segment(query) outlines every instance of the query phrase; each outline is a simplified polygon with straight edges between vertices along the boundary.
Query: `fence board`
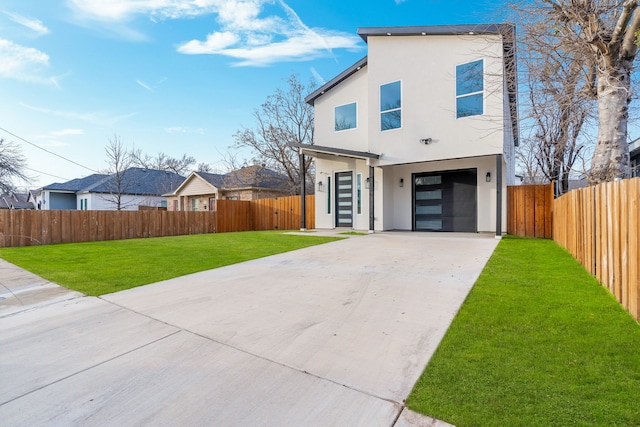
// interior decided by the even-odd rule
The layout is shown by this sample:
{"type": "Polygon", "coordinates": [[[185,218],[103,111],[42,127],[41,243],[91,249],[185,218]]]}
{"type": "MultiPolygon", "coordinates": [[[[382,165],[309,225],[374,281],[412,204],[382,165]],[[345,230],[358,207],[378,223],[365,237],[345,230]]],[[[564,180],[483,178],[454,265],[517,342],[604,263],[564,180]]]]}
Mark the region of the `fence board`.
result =
{"type": "Polygon", "coordinates": [[[556,242],[565,248],[613,294],[620,303],[635,319],[640,321],[640,243],[638,239],[640,207],[640,177],[627,180],[615,181],[573,191],[562,196],[553,202],[553,237],[556,242]]]}
{"type": "Polygon", "coordinates": [[[552,216],[553,184],[546,184],[544,185],[534,185],[512,186],[507,187],[507,233],[518,236],[529,237],[552,238],[552,216]]]}

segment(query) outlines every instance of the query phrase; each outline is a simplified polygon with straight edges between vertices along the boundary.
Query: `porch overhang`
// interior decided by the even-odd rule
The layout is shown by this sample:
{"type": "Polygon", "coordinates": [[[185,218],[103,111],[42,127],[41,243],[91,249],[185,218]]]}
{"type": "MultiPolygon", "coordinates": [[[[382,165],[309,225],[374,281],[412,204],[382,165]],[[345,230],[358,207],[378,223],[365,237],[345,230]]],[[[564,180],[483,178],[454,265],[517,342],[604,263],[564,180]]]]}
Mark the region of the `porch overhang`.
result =
{"type": "Polygon", "coordinates": [[[370,159],[379,159],[381,155],[373,153],[351,150],[349,150],[338,148],[322,146],[306,144],[298,144],[299,153],[313,157],[327,159],[333,157],[344,157],[367,160],[370,159]]]}

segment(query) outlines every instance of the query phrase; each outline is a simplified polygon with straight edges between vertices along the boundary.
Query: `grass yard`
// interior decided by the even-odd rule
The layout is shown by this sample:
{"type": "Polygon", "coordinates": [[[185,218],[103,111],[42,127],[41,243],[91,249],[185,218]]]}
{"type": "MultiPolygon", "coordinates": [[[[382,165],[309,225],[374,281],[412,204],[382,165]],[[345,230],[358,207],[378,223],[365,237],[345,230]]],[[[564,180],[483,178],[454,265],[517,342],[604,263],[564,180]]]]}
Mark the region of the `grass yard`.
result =
{"type": "Polygon", "coordinates": [[[156,238],[37,246],[0,249],[0,257],[53,282],[88,295],[98,296],[184,275],[341,239],[335,237],[303,236],[271,231],[210,234],[156,238]]]}
{"type": "Polygon", "coordinates": [[[505,238],[500,243],[408,399],[407,406],[412,410],[433,416],[458,426],[640,426],[640,326],[595,279],[590,276],[565,250],[549,240],[505,238]]]}

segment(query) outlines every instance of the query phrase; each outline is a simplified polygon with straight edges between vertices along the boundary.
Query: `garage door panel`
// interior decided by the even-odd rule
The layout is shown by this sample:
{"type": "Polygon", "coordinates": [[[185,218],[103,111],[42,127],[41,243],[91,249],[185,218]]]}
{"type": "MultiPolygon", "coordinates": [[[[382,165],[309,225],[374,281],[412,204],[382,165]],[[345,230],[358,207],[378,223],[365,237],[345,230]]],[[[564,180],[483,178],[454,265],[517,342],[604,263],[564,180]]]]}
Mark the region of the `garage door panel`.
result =
{"type": "Polygon", "coordinates": [[[413,205],[414,231],[444,231],[475,232],[477,228],[477,169],[413,174],[413,205]]]}

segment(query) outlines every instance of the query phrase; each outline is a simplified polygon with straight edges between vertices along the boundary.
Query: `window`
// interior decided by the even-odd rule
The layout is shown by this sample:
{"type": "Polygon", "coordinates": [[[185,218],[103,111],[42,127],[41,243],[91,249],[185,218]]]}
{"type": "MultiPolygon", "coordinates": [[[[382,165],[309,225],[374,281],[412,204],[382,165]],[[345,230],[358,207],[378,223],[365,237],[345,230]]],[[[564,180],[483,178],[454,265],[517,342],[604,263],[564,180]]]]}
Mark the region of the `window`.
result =
{"type": "Polygon", "coordinates": [[[401,85],[400,81],[390,83],[380,86],[380,102],[381,124],[381,131],[389,130],[399,128],[401,127],[401,85]]]}
{"type": "Polygon", "coordinates": [[[331,177],[327,177],[327,213],[330,214],[331,214],[331,177]]]}
{"type": "Polygon", "coordinates": [[[362,214],[362,174],[358,173],[360,174],[357,174],[356,186],[357,200],[357,214],[362,214]]]}
{"type": "Polygon", "coordinates": [[[343,105],[335,108],[334,117],[335,115],[335,126],[334,128],[336,132],[339,131],[356,128],[357,126],[357,119],[356,121],[357,114],[356,103],[352,103],[350,104],[343,105]]]}
{"type": "Polygon", "coordinates": [[[198,199],[192,199],[191,202],[191,210],[194,211],[198,211],[198,199]]]}
{"type": "Polygon", "coordinates": [[[466,117],[483,114],[483,96],[484,84],[483,59],[468,63],[456,66],[456,110],[457,118],[466,117]]]}

